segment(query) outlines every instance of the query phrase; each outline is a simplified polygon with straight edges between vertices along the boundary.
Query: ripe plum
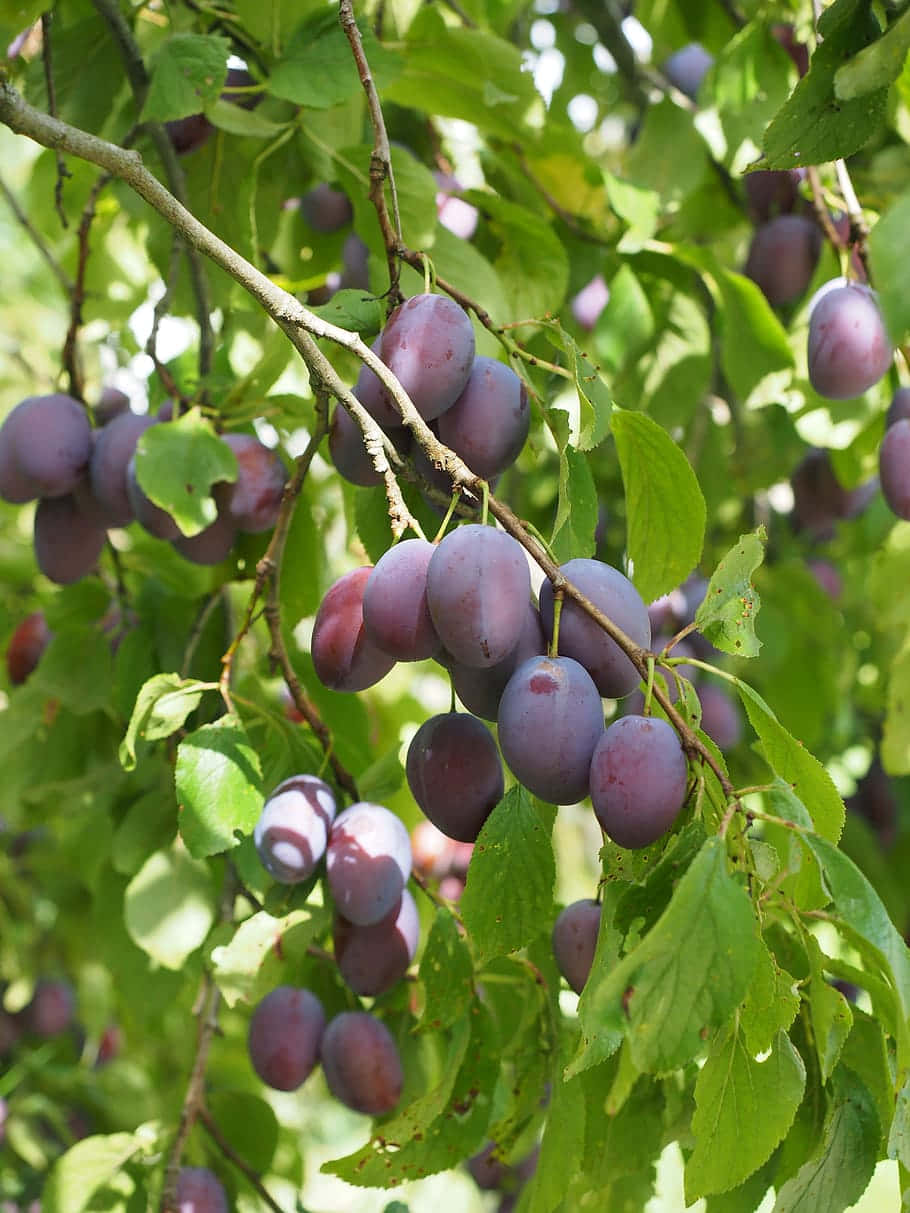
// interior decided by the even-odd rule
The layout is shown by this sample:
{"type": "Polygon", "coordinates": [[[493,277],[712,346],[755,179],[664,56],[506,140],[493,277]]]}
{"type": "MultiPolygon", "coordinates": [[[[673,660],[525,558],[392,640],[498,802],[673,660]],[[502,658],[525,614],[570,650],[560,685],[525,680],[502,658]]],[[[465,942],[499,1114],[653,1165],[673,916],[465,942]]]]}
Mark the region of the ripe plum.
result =
{"type": "Polygon", "coordinates": [[[480,356],[475,359],[467,384],[452,406],[441,415],[438,422],[440,440],[460,456],[476,475],[488,480],[501,473],[516,460],[529,433],[530,411],[526,387],[512,369],[496,359],[480,356]]]}
{"type": "Polygon", "coordinates": [[[900,387],[895,392],[886,415],[885,425],[887,429],[898,420],[910,418],[910,387],[900,387]]]}
{"type": "Polygon", "coordinates": [[[340,972],[348,986],[359,996],[376,996],[386,991],[403,978],[416,952],[419,936],[419,919],[416,905],[409,891],[405,888],[397,905],[380,922],[367,926],[353,924],[337,913],[334,920],[333,937],[335,957],[340,972]]]}
{"type": "Polygon", "coordinates": [[[219,513],[214,521],[200,533],[191,537],[181,535],[173,541],[174,548],[188,560],[196,564],[207,566],[219,564],[227,558],[233,548],[237,535],[236,529],[231,519],[219,513]]]}
{"type": "Polygon", "coordinates": [[[449,712],[434,716],[424,722],[411,741],[406,760],[407,781],[415,800],[429,820],[449,837],[461,842],[474,842],[487,818],[504,794],[504,779],[498,751],[490,731],[478,719],[465,713],[449,712]]]}
{"type": "Polygon", "coordinates": [[[427,606],[427,568],[437,548],[426,540],[416,538],[401,541],[383,554],[367,580],[363,596],[363,627],[368,638],[377,647],[397,660],[408,662],[430,658],[439,650],[440,642],[427,606]]]}
{"type": "Polygon", "coordinates": [[[600,924],[602,907],[599,902],[589,899],[582,899],[565,907],[557,917],[552,932],[552,945],[555,960],[561,973],[575,992],[580,993],[586,982],[592,966],[600,924]]]}
{"type": "Polygon", "coordinates": [[[663,64],[663,73],[672,84],[683,93],[694,100],[707,73],[713,65],[713,56],[699,43],[693,41],[672,54],[663,64]]]}
{"type": "Polygon", "coordinates": [[[80,510],[74,497],[68,496],[40,500],[34,516],[34,548],[38,566],[49,579],[61,585],[71,584],[86,575],[93,569],[104,546],[107,532],[80,510]]]}
{"type": "Polygon", "coordinates": [[[715,743],[723,751],[734,747],[739,741],[742,734],[742,724],[739,711],[733,699],[724,690],[711,684],[705,684],[697,688],[697,694],[702,707],[701,728],[715,743]]]}
{"type": "Polygon", "coordinates": [[[43,611],[39,610],[31,613],[24,618],[12,634],[6,650],[6,666],[10,682],[14,685],[22,685],[37,666],[52,636],[43,611]]]}
{"type": "Polygon", "coordinates": [[[112,527],[126,526],[134,520],[135,514],[127,488],[127,468],[134,454],[139,437],[151,426],[156,423],[154,418],[126,412],[116,416],[96,432],[89,471],[92,494],[106,513],[108,525],[112,527]]]}
{"type": "Polygon", "coordinates": [[[886,503],[894,514],[903,519],[910,519],[910,419],[905,418],[894,422],[886,431],[879,449],[879,466],[881,490],[886,503]]]}
{"type": "Polygon", "coordinates": [[[603,710],[599,694],[589,674],[577,661],[567,657],[550,658],[543,656],[531,658],[518,667],[506,686],[500,703],[498,737],[503,756],[515,777],[539,798],[555,804],[574,803],[584,798],[588,790],[588,776],[592,753],[604,730],[603,710]]]}
{"type": "Polygon", "coordinates": [[[273,1089],[291,1091],[301,1086],[317,1064],[321,1039],[325,1025],[325,1014],[319,1000],[310,990],[284,985],[274,989],[259,1002],[250,1020],[248,1036],[248,1050],[253,1067],[261,1080],[273,1089]]]}
{"type": "Polygon", "coordinates": [[[71,492],[84,473],[92,453],[92,431],[85,409],[77,400],[62,394],[26,398],[9,413],[0,429],[0,496],[15,504],[38,498],[57,498],[71,492]]]}
{"type": "Polygon", "coordinates": [[[175,520],[166,510],[152,502],[139,484],[136,472],[136,458],[134,453],[127,463],[126,478],[127,495],[136,520],[147,532],[159,539],[172,541],[181,537],[181,532],[175,520]]]}
{"type": "Polygon", "coordinates": [[[805,170],[794,170],[770,170],[756,171],[746,174],[743,180],[750,217],[757,223],[765,222],[777,215],[790,213],[797,203],[799,186],[805,170]]]}
{"type": "Polygon", "coordinates": [[[821,250],[821,234],[816,224],[804,215],[782,214],[761,225],[754,233],[744,271],[745,275],[757,284],[773,307],[792,302],[805,292],[812,278],[821,250]]]}
{"type": "Polygon", "coordinates": [[[179,1174],[176,1192],[176,1201],[177,1213],[229,1213],[228,1201],[223,1187],[212,1171],[203,1167],[183,1167],[179,1174]]]}
{"type": "Polygon", "coordinates": [[[524,624],[517,645],[499,662],[492,666],[481,669],[468,666],[449,657],[446,662],[455,691],[464,706],[474,715],[493,721],[497,719],[502,692],[518,665],[531,657],[545,654],[547,646],[538,609],[530,599],[527,605],[524,624]]]}
{"type": "Polygon", "coordinates": [[[28,1031],[42,1037],[49,1038],[60,1034],[68,1028],[73,1020],[75,1009],[75,997],[72,985],[68,981],[60,979],[42,979],[36,985],[32,999],[24,1011],[24,1021],[28,1031]]]}
{"type": "MultiPolygon", "coordinates": [[[[616,642],[571,600],[566,597],[560,617],[559,650],[562,655],[575,658],[588,670],[602,696],[620,697],[631,692],[639,683],[639,675],[633,664],[616,642]]],[[[561,566],[561,570],[572,583],[635,642],[643,647],[651,645],[651,630],[647,607],[630,580],[610,565],[592,558],[575,558],[561,566]]],[[[545,581],[540,590],[540,613],[547,639],[553,638],[554,598],[551,582],[545,581]]]]}
{"type": "Polygon", "coordinates": [[[339,404],[334,410],[328,440],[330,457],[337,471],[352,484],[368,487],[382,483],[382,477],[375,469],[363,441],[363,437],[359,428],[345,407],[339,404]]]}
{"type": "Polygon", "coordinates": [[[616,844],[627,848],[641,848],[655,841],[668,831],[686,799],[687,762],[678,738],[671,725],[662,719],[632,715],[619,718],[608,727],[595,748],[590,767],[590,791],[595,813],[603,829],[616,844]]]}
{"type": "MultiPolygon", "coordinates": [[[[467,384],[474,360],[475,347],[474,331],[467,313],[449,298],[441,295],[421,294],[410,298],[392,312],[382,332],[380,357],[400,382],[422,417],[429,421],[439,416],[452,406],[467,384]]],[[[389,408],[395,408],[389,399],[389,408]]]]}
{"type": "Polygon", "coordinates": [[[468,523],[449,533],[440,543],[429,564],[427,575],[427,603],[437,633],[448,653],[466,665],[480,668],[496,665],[516,647],[524,626],[530,591],[530,576],[523,548],[510,536],[489,526],[468,523]]]}
{"type": "Polygon", "coordinates": [[[892,349],[875,293],[868,287],[853,282],[827,291],[815,304],[809,319],[808,352],[809,377],[813,387],[819,394],[831,399],[847,399],[861,394],[883,377],[891,364],[892,349]]]}
{"type": "Polygon", "coordinates": [[[359,802],[350,806],[337,817],[330,831],[326,855],[328,883],[339,912],[350,921],[361,926],[371,925],[386,917],[397,903],[410,875],[412,860],[409,836],[401,820],[385,807],[367,802],[359,802]]]}
{"type": "Polygon", "coordinates": [[[336,813],[336,801],[331,788],[315,775],[303,774],[293,776],[279,784],[266,800],[253,832],[254,844],[261,863],[274,879],[283,884],[295,884],[307,879],[313,872],[325,853],[329,835],[336,813]]]}
{"type": "Polygon", "coordinates": [[[361,691],[381,680],[395,666],[395,659],[372,643],[364,630],[362,604],[366,585],[374,566],[363,566],[344,575],[331,586],[324,597],[317,613],[312,636],[311,649],[315,672],[323,685],[337,691],[361,691]]]}
{"type": "Polygon", "coordinates": [[[310,227],[322,234],[329,234],[335,232],[348,225],[353,217],[353,208],[347,195],[342,191],[334,188],[327,183],[320,183],[305,193],[300,199],[300,211],[310,227]]]}
{"type": "Polygon", "coordinates": [[[336,1098],[353,1110],[376,1116],[389,1112],[398,1104],[403,1086],[403,1072],[398,1048],[390,1032],[382,1022],[366,1012],[343,1012],[330,1022],[323,1036],[321,1048],[321,1059],[328,1087],[336,1098]]]}
{"type": "Polygon", "coordinates": [[[235,454],[238,466],[238,475],[235,482],[218,485],[213,493],[220,512],[231,520],[239,531],[258,534],[275,526],[288,473],[279,454],[249,434],[227,434],[223,439],[235,454]]]}

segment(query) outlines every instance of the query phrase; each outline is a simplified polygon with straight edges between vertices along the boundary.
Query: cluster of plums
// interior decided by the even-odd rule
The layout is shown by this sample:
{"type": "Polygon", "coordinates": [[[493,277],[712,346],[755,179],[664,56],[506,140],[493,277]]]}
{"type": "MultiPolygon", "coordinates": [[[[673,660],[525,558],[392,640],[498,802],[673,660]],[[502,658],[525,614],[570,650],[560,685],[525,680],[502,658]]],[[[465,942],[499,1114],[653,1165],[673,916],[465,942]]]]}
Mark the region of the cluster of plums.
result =
{"type": "MultiPolygon", "coordinates": [[[[637,688],[640,674],[620,646],[568,598],[561,607],[557,656],[546,655],[553,636],[555,608],[552,584],[543,582],[538,609],[532,601],[528,563],[520,543],[492,525],[464,524],[435,544],[416,538],[393,546],[377,563],[348,573],[329,589],[317,613],[311,647],[317,677],[335,690],[360,691],[380,680],[396,663],[434,657],[449,670],[455,689],[471,713],[449,712],[432,717],[419,728],[408,749],[406,768],[409,787],[427,818],[451,839],[472,843],[504,790],[500,750],[515,778],[535,795],[551,803],[575,803],[590,794],[598,820],[608,835],[621,846],[641,848],[666,833],[682,806],[687,790],[687,763],[674,729],[660,718],[626,715],[605,728],[602,697],[621,698],[637,688]],[[481,719],[497,721],[499,748],[481,719]]],[[[639,646],[651,645],[649,610],[630,581],[610,564],[582,557],[564,564],[563,574],[639,646]]]]}
{"type": "MultiPolygon", "coordinates": [[[[465,311],[448,297],[424,293],[408,299],[391,313],[372,350],[393,372],[423,418],[433,428],[442,442],[461,457],[476,475],[493,481],[517,459],[529,432],[530,418],[527,390],[519,377],[506,365],[488,356],[475,356],[474,329],[465,311]]],[[[329,441],[330,456],[337,470],[349,482],[367,487],[381,482],[366,448],[359,428],[349,412],[340,404],[333,415],[329,441]]],[[[403,453],[408,450],[410,435],[392,398],[372,370],[363,366],[354,389],[355,397],[403,453]]],[[[449,477],[433,466],[420,449],[414,449],[413,465],[431,484],[446,493],[453,491],[449,477]]]]}
{"type": "Polygon", "coordinates": [[[279,455],[249,434],[230,434],[222,438],[237,458],[238,479],[214,486],[217,517],[206,529],[191,538],[183,535],[172,516],[151,501],[139,485],[135,465],[136,448],[143,434],[164,419],[130,412],[126,398],[116,392],[121,401],[104,411],[95,410],[103,424],[93,429],[86,407],[63,393],[26,398],[9,413],[0,429],[0,499],[15,504],[38,500],[34,522],[34,546],[38,567],[57,584],[70,584],[88,574],[96,565],[109,529],[125,527],[135,520],[154,537],[170,541],[187,559],[200,564],[217,564],[228,556],[239,532],[261,532],[274,526],[284,489],[287,471],[279,455]]]}
{"type": "MultiPolygon", "coordinates": [[[[310,878],[324,858],[327,882],[335,905],[333,936],[336,963],[346,983],[359,996],[377,996],[402,979],[416,952],[419,926],[416,906],[406,886],[413,864],[408,830],[394,814],[381,805],[359,801],[336,815],[336,800],[330,787],[315,775],[300,774],[283,781],[268,797],[254,831],[254,845],[264,867],[277,882],[293,886],[310,878]]],[[[249,1025],[248,1048],[254,1069],[265,1084],[285,1092],[299,1088],[320,1060],[330,1090],[346,1106],[377,1116],[393,1109],[401,1093],[402,1071],[396,1044],[382,1021],[365,1012],[344,1012],[327,1024],[321,1002],[310,990],[281,985],[265,996],[255,1009],[249,1025]]]]}

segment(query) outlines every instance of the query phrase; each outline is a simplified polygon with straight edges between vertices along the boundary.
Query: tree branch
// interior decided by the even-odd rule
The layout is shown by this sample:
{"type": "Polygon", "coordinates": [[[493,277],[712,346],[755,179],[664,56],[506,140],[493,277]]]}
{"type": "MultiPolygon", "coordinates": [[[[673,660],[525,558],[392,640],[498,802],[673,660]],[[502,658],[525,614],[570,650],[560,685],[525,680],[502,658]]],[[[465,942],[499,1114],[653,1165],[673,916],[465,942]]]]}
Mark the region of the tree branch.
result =
{"type": "Polygon", "coordinates": [[[19,205],[18,201],[1,176],[0,179],[0,191],[17,221],[24,229],[40,254],[55,276],[66,294],[70,296],[74,288],[74,284],[58,262],[40,234],[34,227],[26,214],[19,205]]]}

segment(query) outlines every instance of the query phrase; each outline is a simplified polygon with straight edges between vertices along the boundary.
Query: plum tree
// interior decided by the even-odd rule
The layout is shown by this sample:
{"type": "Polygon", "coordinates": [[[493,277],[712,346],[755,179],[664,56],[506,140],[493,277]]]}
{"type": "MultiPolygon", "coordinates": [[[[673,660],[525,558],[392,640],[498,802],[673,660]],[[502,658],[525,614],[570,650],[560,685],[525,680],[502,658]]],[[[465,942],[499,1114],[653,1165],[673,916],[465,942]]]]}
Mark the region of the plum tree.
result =
{"type": "Polygon", "coordinates": [[[325,1025],[325,1015],[321,1002],[310,990],[284,985],[275,988],[258,1003],[250,1020],[248,1035],[249,1056],[254,1069],[263,1082],[275,1089],[285,1091],[295,1090],[304,1083],[318,1062],[320,1045],[325,1025]]]}
{"type": "Polygon", "coordinates": [[[383,806],[367,802],[357,802],[346,809],[336,818],[329,835],[326,857],[328,883],[337,908],[350,922],[362,926],[372,925],[386,917],[398,902],[411,872],[412,858],[407,830],[399,818],[383,806]]]}
{"type": "Polygon", "coordinates": [[[403,1083],[403,1073],[399,1051],[391,1034],[383,1022],[366,1012],[342,1012],[330,1021],[323,1035],[321,1047],[321,1060],[327,1084],[336,1098],[353,1110],[375,1116],[380,1116],[392,1110],[400,1099],[403,1083]]]}
{"type": "Polygon", "coordinates": [[[475,717],[465,713],[450,712],[431,717],[421,725],[409,745],[406,762],[407,781],[415,800],[430,821],[449,837],[457,841],[471,843],[475,841],[486,819],[501,798],[504,790],[503,772],[496,745],[488,729],[475,717]]]}
{"type": "Polygon", "coordinates": [[[590,794],[596,816],[607,835],[621,847],[640,848],[649,845],[664,835],[673,823],[685,801],[687,782],[687,762],[676,732],[667,722],[658,718],[629,715],[614,722],[604,731],[595,748],[590,763],[590,794]]]}
{"type": "Polygon", "coordinates": [[[438,636],[448,653],[465,665],[481,668],[495,665],[506,657],[517,645],[526,621],[526,606],[530,596],[530,575],[522,547],[512,537],[494,528],[475,524],[467,524],[452,531],[440,542],[428,566],[426,583],[427,605],[438,636]]]}
{"type": "Polygon", "coordinates": [[[570,657],[545,657],[531,657],[518,667],[503,691],[498,715],[498,737],[503,756],[515,777],[541,799],[557,804],[569,804],[583,799],[587,793],[591,757],[604,729],[603,708],[598,690],[584,667],[570,657]]]}

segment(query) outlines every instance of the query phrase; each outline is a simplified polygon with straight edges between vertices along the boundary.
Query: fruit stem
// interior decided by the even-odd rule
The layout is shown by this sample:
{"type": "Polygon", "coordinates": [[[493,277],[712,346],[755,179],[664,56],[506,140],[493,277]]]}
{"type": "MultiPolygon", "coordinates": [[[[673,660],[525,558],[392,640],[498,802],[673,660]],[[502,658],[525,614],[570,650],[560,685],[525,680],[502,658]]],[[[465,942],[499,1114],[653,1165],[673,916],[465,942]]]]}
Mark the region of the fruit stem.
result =
{"type": "Polygon", "coordinates": [[[655,659],[652,653],[647,658],[647,678],[643,711],[643,715],[648,716],[651,714],[651,707],[655,667],[655,659]]]}
{"type": "Polygon", "coordinates": [[[552,636],[548,649],[548,655],[550,659],[554,659],[558,657],[558,649],[559,629],[561,613],[564,599],[564,595],[562,590],[557,590],[554,595],[553,627],[552,636]]]}
{"type": "Polygon", "coordinates": [[[444,535],[451,521],[461,495],[461,490],[460,486],[456,486],[451,498],[448,509],[433,540],[433,545],[438,544],[444,535]]]}

